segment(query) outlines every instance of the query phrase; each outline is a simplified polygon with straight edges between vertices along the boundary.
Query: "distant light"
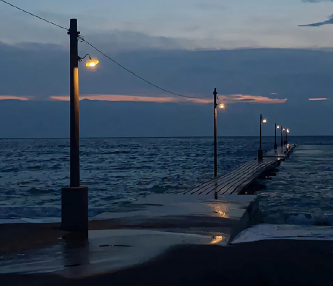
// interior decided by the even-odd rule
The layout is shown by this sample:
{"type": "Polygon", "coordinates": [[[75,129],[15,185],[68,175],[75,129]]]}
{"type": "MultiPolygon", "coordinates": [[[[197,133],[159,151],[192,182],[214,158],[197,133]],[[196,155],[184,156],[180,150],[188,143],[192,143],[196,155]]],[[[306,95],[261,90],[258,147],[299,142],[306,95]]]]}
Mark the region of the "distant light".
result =
{"type": "Polygon", "coordinates": [[[221,109],[225,109],[225,105],[224,104],[220,104],[219,107],[221,109]]]}
{"type": "Polygon", "coordinates": [[[287,133],[290,133],[290,131],[291,130],[287,129],[287,133]]]}
{"type": "Polygon", "coordinates": [[[87,61],[86,66],[87,67],[96,67],[94,66],[98,65],[99,61],[96,59],[91,59],[87,61]]]}
{"type": "Polygon", "coordinates": [[[276,128],[279,129],[280,127],[278,124],[276,128]]]}
{"type": "Polygon", "coordinates": [[[267,123],[267,119],[263,119],[262,121],[263,123],[267,123]]]}
{"type": "Polygon", "coordinates": [[[325,101],[329,99],[325,98],[310,98],[307,100],[312,101],[325,101]]]}
{"type": "Polygon", "coordinates": [[[285,128],[281,129],[284,131],[285,131],[285,128]]]}

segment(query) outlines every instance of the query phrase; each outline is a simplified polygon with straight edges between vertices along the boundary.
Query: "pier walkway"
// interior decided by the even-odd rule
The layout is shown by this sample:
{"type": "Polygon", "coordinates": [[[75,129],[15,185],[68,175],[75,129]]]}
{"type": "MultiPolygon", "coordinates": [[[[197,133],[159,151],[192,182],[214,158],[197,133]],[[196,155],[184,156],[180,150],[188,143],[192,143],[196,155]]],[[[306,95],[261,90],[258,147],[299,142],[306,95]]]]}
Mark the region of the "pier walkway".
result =
{"type": "Polygon", "coordinates": [[[266,153],[265,157],[262,161],[258,161],[257,159],[247,162],[241,165],[233,171],[208,181],[192,189],[185,192],[184,194],[199,195],[213,195],[217,196],[220,195],[243,194],[246,188],[259,178],[280,165],[281,161],[289,157],[296,145],[288,145],[284,149],[280,148],[277,150],[273,150],[266,153]]]}
{"type": "Polygon", "coordinates": [[[275,158],[264,158],[264,160],[260,162],[257,160],[250,161],[240,166],[233,171],[222,176],[215,178],[196,187],[184,193],[187,194],[199,194],[197,195],[206,194],[204,195],[215,194],[223,195],[232,194],[241,194],[245,188],[263,174],[268,171],[275,168],[280,164],[280,160],[275,158]]]}

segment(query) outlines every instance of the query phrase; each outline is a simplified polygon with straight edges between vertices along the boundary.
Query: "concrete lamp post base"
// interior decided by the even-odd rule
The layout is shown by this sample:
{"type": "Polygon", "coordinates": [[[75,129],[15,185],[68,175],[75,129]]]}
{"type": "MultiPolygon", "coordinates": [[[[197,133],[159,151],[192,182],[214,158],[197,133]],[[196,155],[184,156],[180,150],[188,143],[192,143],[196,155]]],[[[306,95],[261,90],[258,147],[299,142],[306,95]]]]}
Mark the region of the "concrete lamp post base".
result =
{"type": "Polygon", "coordinates": [[[73,231],[88,232],[88,187],[67,187],[62,189],[61,204],[62,210],[62,214],[61,229],[68,231],[73,231]]]}
{"type": "Polygon", "coordinates": [[[258,161],[262,161],[263,159],[263,151],[264,150],[260,149],[258,151],[258,161]]]}

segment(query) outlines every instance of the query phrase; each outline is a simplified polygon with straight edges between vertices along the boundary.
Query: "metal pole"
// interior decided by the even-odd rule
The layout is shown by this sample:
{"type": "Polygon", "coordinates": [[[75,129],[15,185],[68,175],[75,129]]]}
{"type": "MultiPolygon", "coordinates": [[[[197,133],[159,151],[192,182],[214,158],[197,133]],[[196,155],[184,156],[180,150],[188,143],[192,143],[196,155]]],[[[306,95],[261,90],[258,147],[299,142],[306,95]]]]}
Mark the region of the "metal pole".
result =
{"type": "Polygon", "coordinates": [[[286,144],[288,144],[288,132],[286,130],[286,144]]]}
{"type": "Polygon", "coordinates": [[[214,127],[214,177],[217,177],[217,92],[215,87],[214,92],[214,127]]]}
{"type": "Polygon", "coordinates": [[[87,238],[88,234],[88,188],[80,185],[80,172],[79,149],[79,81],[78,64],[79,60],[78,51],[78,42],[77,19],[70,19],[70,29],[68,33],[70,36],[70,187],[66,187],[62,188],[61,197],[61,223],[62,229],[69,231],[77,231],[82,233],[82,237],[87,238]]]}
{"type": "Polygon", "coordinates": [[[258,152],[258,161],[262,161],[263,159],[262,141],[262,114],[260,114],[260,144],[258,152]]]}
{"type": "Polygon", "coordinates": [[[262,132],[261,128],[262,124],[262,114],[260,114],[260,145],[259,150],[263,149],[262,148],[262,132]]]}
{"type": "Polygon", "coordinates": [[[77,30],[77,19],[70,19],[70,28],[69,32],[70,38],[70,187],[80,187],[80,176],[79,141],[79,83],[78,64],[79,60],[78,51],[78,37],[79,33],[77,30]]]}
{"type": "Polygon", "coordinates": [[[277,131],[276,133],[277,129],[277,125],[275,122],[275,139],[274,148],[276,151],[277,147],[277,133],[276,135],[277,131]]]}
{"type": "Polygon", "coordinates": [[[283,150],[283,128],[281,125],[281,153],[283,150]]]}

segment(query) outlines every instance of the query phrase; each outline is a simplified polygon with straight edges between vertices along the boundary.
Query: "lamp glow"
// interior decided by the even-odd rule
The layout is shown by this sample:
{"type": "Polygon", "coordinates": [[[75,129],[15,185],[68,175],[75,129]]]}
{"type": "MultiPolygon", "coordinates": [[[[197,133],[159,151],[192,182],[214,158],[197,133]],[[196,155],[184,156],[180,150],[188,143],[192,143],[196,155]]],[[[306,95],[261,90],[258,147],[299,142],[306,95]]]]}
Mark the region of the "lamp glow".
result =
{"type": "Polygon", "coordinates": [[[280,129],[280,126],[278,124],[276,128],[279,129],[280,129]]]}
{"type": "Polygon", "coordinates": [[[221,109],[225,109],[225,105],[224,104],[220,104],[219,107],[221,109]]]}
{"type": "Polygon", "coordinates": [[[89,59],[86,64],[86,67],[96,67],[94,66],[98,65],[99,61],[96,59],[89,59]]]}
{"type": "Polygon", "coordinates": [[[287,129],[287,133],[290,133],[290,131],[291,130],[287,129]]]}
{"type": "Polygon", "coordinates": [[[263,123],[267,123],[267,119],[263,119],[262,121],[263,123]]]}

